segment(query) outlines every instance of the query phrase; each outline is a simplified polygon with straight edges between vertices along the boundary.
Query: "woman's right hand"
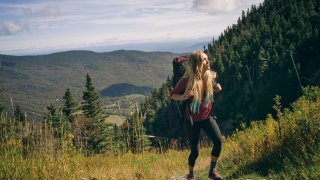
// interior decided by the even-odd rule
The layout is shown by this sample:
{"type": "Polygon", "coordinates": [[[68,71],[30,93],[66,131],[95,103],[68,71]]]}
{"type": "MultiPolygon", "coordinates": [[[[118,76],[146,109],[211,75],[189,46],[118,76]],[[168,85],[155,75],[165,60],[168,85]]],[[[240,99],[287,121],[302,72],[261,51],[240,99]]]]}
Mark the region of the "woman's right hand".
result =
{"type": "Polygon", "coordinates": [[[185,99],[188,99],[194,95],[193,92],[193,90],[188,90],[185,94],[185,99]]]}

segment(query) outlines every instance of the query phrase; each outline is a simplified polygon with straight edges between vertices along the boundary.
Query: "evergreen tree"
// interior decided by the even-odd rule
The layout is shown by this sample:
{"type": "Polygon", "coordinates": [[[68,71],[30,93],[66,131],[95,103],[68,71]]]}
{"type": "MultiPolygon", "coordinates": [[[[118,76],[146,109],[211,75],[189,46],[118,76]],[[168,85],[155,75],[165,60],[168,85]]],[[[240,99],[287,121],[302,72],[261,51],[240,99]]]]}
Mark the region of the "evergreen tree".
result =
{"type": "Polygon", "coordinates": [[[62,113],[58,113],[57,110],[54,105],[51,104],[45,108],[47,109],[45,120],[46,118],[47,123],[53,128],[55,137],[57,138],[61,138],[66,135],[70,128],[70,125],[67,119],[62,113]]]}
{"type": "Polygon", "coordinates": [[[84,115],[88,118],[89,118],[89,124],[85,125],[90,128],[92,133],[88,136],[87,142],[88,154],[102,153],[103,152],[110,150],[112,147],[113,132],[107,128],[111,125],[107,123],[106,124],[105,119],[106,115],[104,114],[102,104],[100,100],[99,94],[98,94],[93,85],[91,77],[87,73],[86,80],[86,90],[83,94],[83,107],[82,107],[84,115]]]}
{"type": "Polygon", "coordinates": [[[83,108],[82,108],[85,115],[89,118],[93,118],[97,120],[97,121],[101,121],[105,119],[104,118],[103,110],[99,95],[92,83],[92,80],[88,73],[86,77],[86,83],[85,88],[86,86],[86,90],[83,94],[83,100],[84,100],[83,104],[83,108]]]}
{"type": "Polygon", "coordinates": [[[69,88],[68,88],[65,93],[63,97],[63,98],[65,102],[62,110],[63,113],[66,117],[70,123],[71,123],[73,116],[73,114],[76,110],[78,104],[73,97],[69,88]]]}
{"type": "Polygon", "coordinates": [[[268,66],[268,61],[267,57],[268,59],[267,53],[262,47],[259,51],[258,58],[258,62],[256,64],[257,67],[256,68],[257,77],[259,78],[263,76],[264,72],[267,70],[268,66]]]}
{"type": "Polygon", "coordinates": [[[57,116],[57,112],[55,111],[57,111],[55,107],[53,106],[55,105],[50,104],[50,105],[46,107],[47,110],[46,119],[49,120],[55,121],[52,119],[55,119],[57,116]]]}

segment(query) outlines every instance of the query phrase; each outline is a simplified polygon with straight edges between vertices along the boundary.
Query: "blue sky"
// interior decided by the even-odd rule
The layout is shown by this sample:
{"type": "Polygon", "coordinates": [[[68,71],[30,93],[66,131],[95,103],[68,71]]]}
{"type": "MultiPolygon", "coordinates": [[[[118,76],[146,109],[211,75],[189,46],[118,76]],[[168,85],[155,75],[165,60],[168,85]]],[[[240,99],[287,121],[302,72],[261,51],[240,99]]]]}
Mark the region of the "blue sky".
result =
{"type": "Polygon", "coordinates": [[[29,53],[35,51],[60,49],[80,49],[85,47],[96,46],[152,42],[168,42],[186,39],[193,39],[217,36],[229,25],[236,23],[237,19],[241,14],[242,10],[246,11],[253,4],[257,5],[264,0],[0,0],[0,54],[14,54],[29,53]]]}

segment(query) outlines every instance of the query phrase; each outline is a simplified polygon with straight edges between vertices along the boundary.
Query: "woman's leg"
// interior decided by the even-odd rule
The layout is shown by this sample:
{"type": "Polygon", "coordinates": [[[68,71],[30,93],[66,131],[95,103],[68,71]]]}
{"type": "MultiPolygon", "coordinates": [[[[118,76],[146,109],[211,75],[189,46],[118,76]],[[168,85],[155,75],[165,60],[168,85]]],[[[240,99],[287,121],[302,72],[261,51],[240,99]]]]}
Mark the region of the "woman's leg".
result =
{"type": "Polygon", "coordinates": [[[212,179],[221,179],[221,177],[217,172],[215,169],[216,167],[216,165],[220,155],[222,147],[222,139],[220,129],[217,123],[214,119],[210,117],[210,119],[204,121],[201,127],[206,133],[212,141],[214,145],[213,146],[211,153],[211,161],[210,165],[209,178],[212,179]]]}
{"type": "Polygon", "coordinates": [[[213,144],[212,153],[211,151],[211,156],[215,158],[211,158],[215,161],[217,161],[219,156],[220,156],[221,151],[222,147],[222,138],[221,134],[220,129],[215,119],[211,118],[209,119],[204,121],[201,127],[206,133],[211,140],[212,140],[213,144]]]}
{"type": "Polygon", "coordinates": [[[199,140],[200,132],[201,128],[198,122],[194,122],[193,125],[186,125],[188,138],[191,151],[190,156],[189,154],[188,162],[190,173],[193,173],[193,168],[195,164],[195,162],[199,154],[200,146],[199,140]]]}

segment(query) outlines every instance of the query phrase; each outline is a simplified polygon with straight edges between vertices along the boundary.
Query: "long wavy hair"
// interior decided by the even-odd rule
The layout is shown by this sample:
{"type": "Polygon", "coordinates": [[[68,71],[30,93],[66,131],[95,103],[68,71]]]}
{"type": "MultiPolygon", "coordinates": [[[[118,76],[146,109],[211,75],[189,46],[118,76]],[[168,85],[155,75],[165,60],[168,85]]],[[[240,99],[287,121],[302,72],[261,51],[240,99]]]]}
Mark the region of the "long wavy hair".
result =
{"type": "Polygon", "coordinates": [[[192,112],[199,112],[200,105],[203,97],[204,98],[206,98],[206,105],[208,108],[209,101],[212,100],[213,96],[213,91],[212,87],[213,83],[213,77],[210,71],[211,70],[204,70],[202,60],[203,62],[203,56],[207,54],[199,50],[193,52],[190,56],[188,65],[185,73],[184,76],[188,78],[187,88],[185,92],[186,93],[190,90],[194,91],[193,92],[193,96],[192,100],[191,107],[192,112]],[[206,96],[204,97],[204,92],[206,96]]]}

